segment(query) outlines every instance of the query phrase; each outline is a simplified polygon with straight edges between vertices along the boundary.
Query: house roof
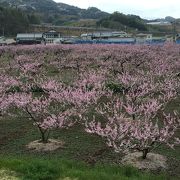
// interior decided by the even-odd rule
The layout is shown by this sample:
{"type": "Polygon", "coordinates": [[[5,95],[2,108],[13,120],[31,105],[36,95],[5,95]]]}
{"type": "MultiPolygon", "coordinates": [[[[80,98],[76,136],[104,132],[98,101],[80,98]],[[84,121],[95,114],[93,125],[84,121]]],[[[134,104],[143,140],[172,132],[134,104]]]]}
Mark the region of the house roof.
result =
{"type": "Polygon", "coordinates": [[[141,37],[152,36],[152,34],[148,34],[140,33],[135,35],[138,37],[141,37]]]}
{"type": "Polygon", "coordinates": [[[42,33],[20,33],[18,34],[17,34],[16,38],[42,38],[42,33]]]}
{"type": "Polygon", "coordinates": [[[50,31],[42,33],[46,35],[50,35],[54,34],[59,35],[60,33],[53,30],[50,31]]]}

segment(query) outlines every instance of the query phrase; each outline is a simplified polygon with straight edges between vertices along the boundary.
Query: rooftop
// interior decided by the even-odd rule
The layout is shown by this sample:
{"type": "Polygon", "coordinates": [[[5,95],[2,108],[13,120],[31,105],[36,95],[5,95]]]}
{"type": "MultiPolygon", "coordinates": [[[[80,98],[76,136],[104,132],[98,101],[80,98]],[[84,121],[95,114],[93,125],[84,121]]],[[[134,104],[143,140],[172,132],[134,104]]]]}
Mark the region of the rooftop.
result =
{"type": "Polygon", "coordinates": [[[42,38],[42,33],[21,33],[17,34],[17,37],[15,38],[42,38]]]}

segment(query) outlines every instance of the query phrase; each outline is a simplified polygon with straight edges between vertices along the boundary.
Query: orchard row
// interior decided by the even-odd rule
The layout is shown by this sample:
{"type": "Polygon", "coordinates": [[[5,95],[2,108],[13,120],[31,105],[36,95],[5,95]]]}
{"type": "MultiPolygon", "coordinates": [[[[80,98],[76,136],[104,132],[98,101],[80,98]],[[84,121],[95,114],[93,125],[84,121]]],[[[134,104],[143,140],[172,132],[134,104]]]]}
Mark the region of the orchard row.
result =
{"type": "Polygon", "coordinates": [[[49,138],[50,132],[57,128],[68,128],[78,123],[82,124],[87,133],[95,133],[105,138],[108,146],[113,147],[116,152],[121,152],[128,153],[132,151],[141,151],[144,159],[146,158],[147,154],[163,143],[173,148],[180,143],[178,136],[180,125],[180,118],[178,109],[168,112],[167,107],[180,97],[180,46],[169,44],[163,46],[123,45],[87,45],[83,46],[79,45],[55,46],[34,46],[0,47],[0,115],[3,116],[24,116],[28,117],[39,131],[41,135],[41,141],[46,144],[49,138]]]}

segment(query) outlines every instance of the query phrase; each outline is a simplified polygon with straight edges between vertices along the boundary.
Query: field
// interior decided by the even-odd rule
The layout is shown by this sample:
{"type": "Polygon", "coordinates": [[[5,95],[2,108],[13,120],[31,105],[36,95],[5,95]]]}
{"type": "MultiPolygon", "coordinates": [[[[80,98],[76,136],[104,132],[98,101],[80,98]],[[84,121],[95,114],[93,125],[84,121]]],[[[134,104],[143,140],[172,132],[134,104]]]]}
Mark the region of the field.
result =
{"type": "Polygon", "coordinates": [[[180,175],[179,135],[180,91],[180,45],[166,44],[162,46],[116,45],[93,45],[37,46],[27,46],[5,47],[0,48],[0,126],[0,179],[20,179],[41,180],[60,179],[69,180],[94,179],[101,180],[138,179],[178,179],[180,175]],[[130,144],[130,152],[133,146],[137,149],[144,148],[145,136],[151,144],[157,143],[157,148],[152,147],[152,152],[166,156],[168,168],[148,171],[136,169],[128,165],[123,165],[121,161],[125,154],[124,147],[119,144],[119,140],[130,144]],[[45,145],[48,138],[62,141],[64,146],[52,151],[37,151],[26,147],[31,142],[40,139],[45,145]],[[118,129],[122,125],[130,124],[128,131],[133,133],[132,125],[143,137],[126,134],[123,138],[117,135],[113,140],[111,132],[107,131],[106,127],[115,132],[114,123],[118,129]],[[126,121],[121,121],[120,126],[116,121],[122,114],[126,121]],[[126,141],[129,137],[133,138],[132,142],[126,141]],[[93,123],[94,117],[100,124],[93,123]],[[123,102],[122,106],[118,103],[119,99],[123,102]],[[172,117],[163,115],[168,112],[172,117]],[[157,135],[154,142],[153,132],[157,135]],[[147,135],[143,130],[151,132],[147,135]],[[109,147],[107,142],[114,144],[109,147]],[[103,103],[107,109],[103,106],[99,108],[103,103]],[[138,125],[139,119],[142,124],[138,125]],[[158,133],[156,130],[158,124],[158,133]]]}

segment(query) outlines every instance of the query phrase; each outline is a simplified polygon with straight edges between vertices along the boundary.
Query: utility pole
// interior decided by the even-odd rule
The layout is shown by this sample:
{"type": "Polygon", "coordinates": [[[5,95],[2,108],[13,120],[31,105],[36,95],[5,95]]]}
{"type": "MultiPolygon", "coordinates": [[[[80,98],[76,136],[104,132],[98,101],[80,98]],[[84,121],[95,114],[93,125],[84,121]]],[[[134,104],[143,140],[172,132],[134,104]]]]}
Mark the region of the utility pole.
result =
{"type": "Polygon", "coordinates": [[[175,19],[172,23],[173,33],[173,42],[177,41],[176,40],[176,21],[175,19]]]}
{"type": "Polygon", "coordinates": [[[5,33],[4,26],[2,29],[2,35],[4,38],[5,33]]]}

